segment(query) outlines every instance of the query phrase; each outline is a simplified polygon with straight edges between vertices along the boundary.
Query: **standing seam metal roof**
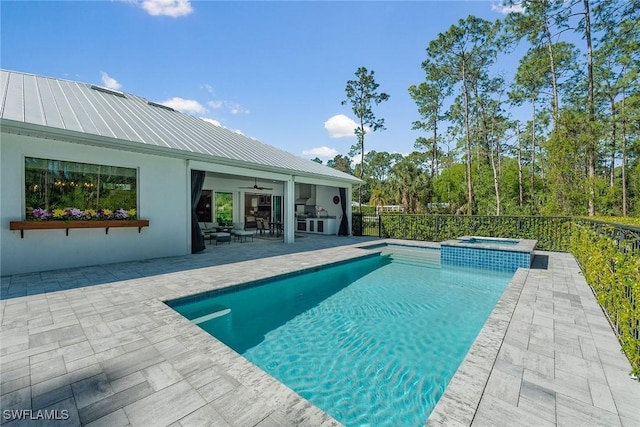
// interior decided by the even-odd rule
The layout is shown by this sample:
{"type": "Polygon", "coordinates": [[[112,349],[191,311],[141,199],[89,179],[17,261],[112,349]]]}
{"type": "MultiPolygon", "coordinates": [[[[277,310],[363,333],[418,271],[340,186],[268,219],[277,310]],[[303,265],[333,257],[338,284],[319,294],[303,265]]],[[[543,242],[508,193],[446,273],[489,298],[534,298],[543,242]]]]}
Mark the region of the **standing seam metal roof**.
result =
{"type": "Polygon", "coordinates": [[[146,99],[132,94],[97,90],[90,84],[4,70],[0,70],[0,118],[4,120],[53,128],[104,137],[107,144],[111,138],[131,143],[131,148],[154,147],[174,150],[208,156],[216,163],[225,163],[225,159],[243,163],[249,168],[258,169],[262,166],[293,175],[318,176],[356,183],[358,179],[345,173],[297,156],[193,116],[159,106],[151,105],[146,99]]]}

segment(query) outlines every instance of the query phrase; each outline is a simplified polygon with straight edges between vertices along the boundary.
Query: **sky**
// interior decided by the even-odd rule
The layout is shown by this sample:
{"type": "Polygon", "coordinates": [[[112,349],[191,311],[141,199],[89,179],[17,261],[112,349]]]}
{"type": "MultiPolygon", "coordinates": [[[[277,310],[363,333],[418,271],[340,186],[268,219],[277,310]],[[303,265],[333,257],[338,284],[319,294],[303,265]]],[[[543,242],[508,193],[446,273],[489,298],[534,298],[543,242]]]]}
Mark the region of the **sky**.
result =
{"type": "MultiPolygon", "coordinates": [[[[4,69],[100,85],[143,97],[150,101],[161,103],[305,158],[319,158],[325,162],[338,154],[346,155],[356,140],[353,131],[356,119],[349,105],[342,105],[347,81],[355,78],[355,71],[362,66],[374,71],[379,90],[391,95],[388,101],[374,107],[375,117],[384,118],[386,130],[367,134],[364,149],[406,154],[412,152],[416,138],[427,135],[411,129],[413,121],[420,120],[415,102],[409,97],[408,86],[425,81],[421,63],[425,60],[428,43],[460,20],[472,15],[489,20],[504,18],[505,13],[498,0],[440,1],[258,1],[121,0],[105,1],[2,1],[0,5],[0,66],[4,69]]],[[[519,57],[512,55],[499,59],[507,78],[515,73],[519,57]]]]}

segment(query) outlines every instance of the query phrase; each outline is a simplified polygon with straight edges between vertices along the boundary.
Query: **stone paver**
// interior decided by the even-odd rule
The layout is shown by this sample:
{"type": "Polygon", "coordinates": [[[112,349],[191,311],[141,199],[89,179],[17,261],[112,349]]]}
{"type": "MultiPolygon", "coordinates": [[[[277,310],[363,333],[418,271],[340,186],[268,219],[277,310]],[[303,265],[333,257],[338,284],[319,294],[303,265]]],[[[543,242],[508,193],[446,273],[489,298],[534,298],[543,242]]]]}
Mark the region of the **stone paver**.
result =
{"type": "MultiPolygon", "coordinates": [[[[640,384],[628,376],[631,368],[591,290],[586,283],[574,258],[570,254],[538,251],[533,269],[519,270],[491,316],[508,319],[501,328],[491,331],[499,341],[498,345],[488,342],[486,326],[482,331],[430,417],[427,425],[447,425],[450,420],[473,426],[625,426],[640,426],[640,384]],[[470,357],[481,350],[491,354],[490,348],[493,352],[491,373],[487,379],[475,379],[485,387],[480,399],[464,398],[456,413],[450,414],[450,407],[471,383],[467,367],[470,357]],[[467,409],[460,415],[460,407],[467,409]]],[[[477,376],[482,371],[473,371],[477,376]]]]}
{"type": "MultiPolygon", "coordinates": [[[[257,239],[252,242],[208,246],[206,252],[188,256],[2,277],[0,307],[0,340],[1,404],[3,410],[46,410],[45,414],[56,416],[55,425],[126,426],[168,425],[177,426],[207,425],[222,426],[339,426],[338,422],[169,308],[163,301],[368,254],[357,246],[375,239],[307,236],[290,245],[257,239]]],[[[538,252],[539,268],[518,271],[426,424],[431,425],[609,425],[640,425],[640,385],[628,377],[630,366],[572,256],[566,254],[538,252]]],[[[9,420],[2,416],[2,426],[43,425],[42,420],[9,420]]]]}

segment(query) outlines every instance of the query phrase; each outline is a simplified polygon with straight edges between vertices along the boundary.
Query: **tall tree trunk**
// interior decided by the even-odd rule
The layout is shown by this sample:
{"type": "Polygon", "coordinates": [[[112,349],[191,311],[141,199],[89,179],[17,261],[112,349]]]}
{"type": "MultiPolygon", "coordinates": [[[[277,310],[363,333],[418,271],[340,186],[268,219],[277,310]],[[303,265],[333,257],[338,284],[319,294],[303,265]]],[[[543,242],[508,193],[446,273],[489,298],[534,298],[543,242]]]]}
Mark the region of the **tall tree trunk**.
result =
{"type": "Polygon", "coordinates": [[[610,186],[612,189],[615,185],[615,163],[616,151],[617,123],[615,101],[614,97],[610,97],[611,109],[611,123],[612,127],[611,146],[610,171],[610,186]]]}
{"type": "Polygon", "coordinates": [[[494,186],[496,201],[496,216],[500,216],[501,212],[501,202],[499,185],[498,174],[495,157],[491,154],[491,164],[493,172],[493,176],[494,186]]]}
{"type": "Polygon", "coordinates": [[[621,139],[622,147],[622,163],[621,167],[622,177],[622,201],[623,217],[627,217],[627,194],[626,171],[626,165],[627,161],[626,150],[626,120],[625,101],[626,99],[625,92],[623,89],[622,96],[622,141],[621,139]]]}
{"type": "Polygon", "coordinates": [[[552,100],[553,122],[553,130],[555,130],[557,126],[557,122],[559,113],[559,99],[557,83],[557,77],[555,67],[555,59],[553,51],[553,45],[550,30],[547,21],[546,12],[544,22],[545,30],[547,41],[547,48],[549,56],[550,71],[552,83],[552,100]]]}
{"type": "Polygon", "coordinates": [[[467,195],[468,197],[467,214],[472,216],[474,205],[473,196],[472,173],[472,168],[471,141],[469,119],[470,112],[469,103],[468,84],[466,80],[466,72],[463,61],[462,76],[462,80],[464,100],[465,115],[464,119],[466,136],[465,140],[466,162],[467,184],[467,195]]]}
{"type": "MultiPolygon", "coordinates": [[[[359,135],[360,143],[361,160],[360,171],[360,178],[364,182],[364,134],[365,136],[364,129],[364,124],[361,117],[360,124],[361,135],[359,135]]],[[[362,190],[363,182],[358,185],[359,203],[359,212],[362,213],[362,190]]]]}
{"type": "Polygon", "coordinates": [[[589,0],[583,0],[585,11],[585,36],[587,44],[588,97],[589,117],[590,126],[588,131],[592,134],[590,139],[587,153],[588,169],[588,190],[589,194],[588,207],[588,212],[589,216],[595,216],[595,181],[596,159],[596,144],[597,138],[595,134],[595,115],[594,94],[592,46],[589,5],[589,0]]]}
{"type": "MultiPolygon", "coordinates": [[[[530,192],[531,196],[533,196],[534,192],[535,174],[536,147],[536,110],[535,99],[532,99],[532,110],[533,108],[532,117],[532,138],[531,161],[530,192]]],[[[531,200],[533,200],[533,197],[530,197],[531,200]]]]}
{"type": "Polygon", "coordinates": [[[435,114],[433,130],[433,139],[431,165],[430,176],[432,181],[437,172],[437,146],[438,148],[437,141],[438,141],[437,136],[438,136],[437,129],[437,111],[435,114]]]}
{"type": "Polygon", "coordinates": [[[517,135],[517,153],[518,169],[518,173],[519,181],[518,179],[519,187],[519,206],[522,207],[524,203],[523,177],[522,159],[521,150],[521,142],[519,124],[516,129],[517,135]]]}

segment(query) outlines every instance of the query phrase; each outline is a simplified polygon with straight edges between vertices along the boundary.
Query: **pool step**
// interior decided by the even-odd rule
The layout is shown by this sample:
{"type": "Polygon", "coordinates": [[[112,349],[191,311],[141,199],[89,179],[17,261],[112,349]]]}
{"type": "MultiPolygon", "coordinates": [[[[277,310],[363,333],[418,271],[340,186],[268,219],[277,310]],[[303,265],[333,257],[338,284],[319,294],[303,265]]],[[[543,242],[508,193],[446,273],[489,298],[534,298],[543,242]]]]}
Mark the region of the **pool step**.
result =
{"type": "Polygon", "coordinates": [[[209,313],[190,320],[196,325],[228,314],[232,311],[228,308],[221,305],[217,305],[213,307],[215,311],[209,313]]]}
{"type": "Polygon", "coordinates": [[[425,266],[436,267],[440,264],[439,256],[425,256],[425,254],[417,253],[391,253],[391,257],[394,263],[399,263],[416,266],[427,267],[425,266]]]}

